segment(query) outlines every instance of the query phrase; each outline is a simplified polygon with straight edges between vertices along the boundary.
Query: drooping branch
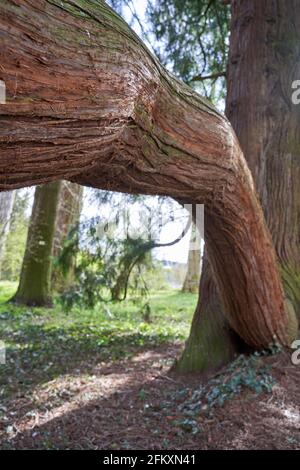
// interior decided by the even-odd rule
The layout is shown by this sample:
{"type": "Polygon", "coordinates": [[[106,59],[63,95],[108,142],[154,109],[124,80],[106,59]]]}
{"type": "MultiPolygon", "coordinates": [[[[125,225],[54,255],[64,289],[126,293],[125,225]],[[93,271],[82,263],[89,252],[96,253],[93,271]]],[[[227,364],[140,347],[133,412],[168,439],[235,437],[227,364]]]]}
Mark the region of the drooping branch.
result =
{"type": "Polygon", "coordinates": [[[225,71],[221,71],[219,72],[214,73],[207,75],[195,75],[195,76],[191,78],[190,83],[198,81],[212,80],[216,80],[218,78],[222,77],[226,77],[226,73],[225,71]]]}
{"type": "Polygon", "coordinates": [[[126,24],[105,3],[79,0],[16,0],[12,1],[3,0],[0,7],[1,63],[1,77],[7,84],[7,104],[0,106],[0,189],[10,189],[64,178],[87,186],[127,192],[167,195],[186,203],[204,203],[206,207],[206,240],[210,259],[229,321],[242,338],[254,347],[264,347],[275,340],[285,344],[289,343],[288,330],[289,321],[284,305],[283,292],[276,265],[274,252],[255,192],[252,179],[234,133],[228,121],[208,102],[166,72],[126,24]]]}

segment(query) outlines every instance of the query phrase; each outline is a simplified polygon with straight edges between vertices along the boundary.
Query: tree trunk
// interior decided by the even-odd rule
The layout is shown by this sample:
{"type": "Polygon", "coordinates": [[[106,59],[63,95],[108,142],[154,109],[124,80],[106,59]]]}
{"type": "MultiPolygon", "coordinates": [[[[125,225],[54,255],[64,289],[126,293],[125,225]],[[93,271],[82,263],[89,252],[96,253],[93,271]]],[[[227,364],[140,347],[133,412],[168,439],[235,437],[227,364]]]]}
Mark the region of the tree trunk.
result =
{"type": "Polygon", "coordinates": [[[198,242],[197,232],[197,228],[194,223],[192,225],[189,246],[188,258],[187,263],[187,270],[182,289],[182,292],[187,293],[197,293],[199,288],[200,272],[201,253],[200,246],[200,239],[199,242],[199,246],[197,249],[194,244],[198,242]]]}
{"type": "MultiPolygon", "coordinates": [[[[75,228],[79,221],[82,207],[83,187],[77,184],[72,183],[68,181],[62,181],[62,185],[59,197],[55,227],[55,232],[53,246],[53,255],[55,258],[59,257],[69,234],[71,230],[75,228]]],[[[64,266],[63,273],[61,269],[54,267],[52,271],[52,289],[56,291],[61,292],[67,289],[71,285],[74,280],[74,275],[75,259],[68,259],[68,266],[64,266]]]]}
{"type": "Polygon", "coordinates": [[[13,206],[15,195],[15,191],[0,192],[0,277],[1,275],[1,267],[2,261],[4,254],[6,238],[9,231],[11,217],[13,206]]]}
{"type": "MultiPolygon", "coordinates": [[[[293,0],[282,1],[275,4],[272,0],[249,1],[233,0],[229,60],[227,72],[228,83],[226,113],[235,130],[255,180],[266,218],[274,242],[285,291],[287,307],[290,311],[290,316],[294,318],[294,311],[300,318],[300,184],[300,139],[299,135],[300,107],[291,103],[292,82],[300,77],[299,55],[300,51],[300,2],[293,0]]],[[[203,276],[209,280],[201,284],[199,304],[194,317],[189,339],[182,357],[177,366],[180,371],[198,371],[206,368],[205,357],[209,357],[211,365],[215,350],[221,340],[217,340],[222,331],[222,326],[226,323],[220,301],[217,297],[211,274],[206,266],[203,276]],[[220,332],[208,339],[207,325],[211,323],[220,332]],[[208,347],[202,360],[203,352],[208,347]]],[[[222,365],[234,352],[235,348],[230,335],[225,334],[223,338],[228,354],[225,358],[215,356],[214,368],[222,365]]]]}
{"type": "Polygon", "coordinates": [[[51,257],[55,230],[55,225],[58,202],[61,185],[61,182],[54,182],[37,187],[35,193],[25,252],[22,266],[18,289],[12,301],[19,304],[34,306],[52,306],[51,289],[51,279],[52,261],[51,257]]]}
{"type": "Polygon", "coordinates": [[[300,78],[300,1],[290,0],[275,2],[271,0],[255,1],[234,0],[232,4],[233,21],[232,26],[233,34],[229,58],[227,114],[236,132],[254,178],[267,223],[271,233],[280,267],[285,291],[289,304],[293,306],[300,320],[300,135],[299,131],[300,115],[300,106],[292,103],[292,82],[300,78]],[[244,41],[238,41],[239,36],[244,41]]]}
{"type": "Polygon", "coordinates": [[[283,292],[272,245],[255,192],[252,178],[230,123],[211,104],[166,72],[126,24],[104,3],[59,0],[11,1],[3,0],[0,7],[0,32],[3,42],[1,53],[1,74],[7,88],[7,104],[0,107],[0,189],[6,189],[64,178],[88,186],[134,193],[158,194],[170,196],[184,203],[204,203],[206,207],[206,244],[215,278],[231,325],[246,342],[256,347],[265,347],[275,340],[288,345],[291,334],[289,317],[284,305],[283,292]]]}

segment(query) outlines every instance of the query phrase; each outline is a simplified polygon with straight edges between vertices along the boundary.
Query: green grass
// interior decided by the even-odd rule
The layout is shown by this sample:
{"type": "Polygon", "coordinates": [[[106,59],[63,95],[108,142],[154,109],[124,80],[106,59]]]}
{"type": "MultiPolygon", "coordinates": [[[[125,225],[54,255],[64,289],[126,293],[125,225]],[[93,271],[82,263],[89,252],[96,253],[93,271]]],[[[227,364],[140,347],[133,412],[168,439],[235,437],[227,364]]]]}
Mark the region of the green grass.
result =
{"type": "Polygon", "coordinates": [[[176,291],[164,291],[155,293],[150,297],[151,313],[151,323],[143,322],[142,307],[130,299],[121,303],[100,305],[93,310],[83,309],[75,309],[68,313],[63,312],[59,303],[52,309],[18,307],[5,303],[15,293],[16,285],[8,282],[0,282],[0,339],[6,343],[6,365],[0,365],[0,396],[25,393],[32,385],[50,380],[61,374],[73,372],[85,362],[87,369],[96,362],[116,360],[133,355],[139,348],[158,346],[165,343],[183,341],[187,338],[193,312],[196,304],[197,296],[176,291]]]}

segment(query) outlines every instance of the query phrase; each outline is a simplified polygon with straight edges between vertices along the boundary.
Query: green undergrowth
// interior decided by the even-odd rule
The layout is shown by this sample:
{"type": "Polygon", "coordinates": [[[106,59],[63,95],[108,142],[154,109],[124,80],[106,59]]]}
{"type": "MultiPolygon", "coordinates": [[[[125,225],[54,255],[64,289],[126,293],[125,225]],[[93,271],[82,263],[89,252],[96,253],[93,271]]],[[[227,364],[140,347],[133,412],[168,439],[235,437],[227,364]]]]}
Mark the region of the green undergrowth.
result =
{"type": "Polygon", "coordinates": [[[84,364],[87,369],[96,363],[112,361],[133,356],[136,351],[146,347],[155,347],[168,343],[181,342],[186,339],[196,303],[196,296],[173,290],[155,293],[150,298],[151,313],[145,322],[142,306],[131,300],[120,303],[98,305],[94,310],[74,309],[69,313],[63,312],[59,304],[52,309],[21,307],[5,303],[14,293],[16,287],[13,283],[1,282],[0,287],[0,340],[4,341],[6,349],[6,365],[0,365],[0,397],[14,393],[22,393],[34,384],[50,380],[61,374],[73,372],[84,364]]]}

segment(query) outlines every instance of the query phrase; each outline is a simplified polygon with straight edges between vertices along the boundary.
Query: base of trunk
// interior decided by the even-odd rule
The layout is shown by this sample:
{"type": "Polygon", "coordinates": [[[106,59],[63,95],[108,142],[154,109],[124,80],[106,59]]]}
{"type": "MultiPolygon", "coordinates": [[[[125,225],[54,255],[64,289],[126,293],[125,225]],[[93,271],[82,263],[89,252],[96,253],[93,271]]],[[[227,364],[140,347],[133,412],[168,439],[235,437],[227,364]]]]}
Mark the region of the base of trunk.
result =
{"type": "Polygon", "coordinates": [[[7,303],[11,303],[22,306],[35,307],[40,307],[51,308],[54,306],[53,301],[51,297],[35,298],[34,299],[30,297],[26,296],[22,296],[17,293],[16,295],[11,298],[7,303]]]}
{"type": "Polygon", "coordinates": [[[206,259],[204,263],[200,286],[200,296],[193,320],[189,337],[186,343],[183,354],[174,366],[174,371],[180,373],[189,373],[196,372],[203,373],[215,370],[221,367],[234,359],[236,355],[245,349],[245,345],[235,332],[231,329],[222,311],[217,290],[213,281],[210,269],[206,259]]]}

